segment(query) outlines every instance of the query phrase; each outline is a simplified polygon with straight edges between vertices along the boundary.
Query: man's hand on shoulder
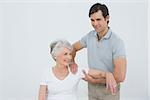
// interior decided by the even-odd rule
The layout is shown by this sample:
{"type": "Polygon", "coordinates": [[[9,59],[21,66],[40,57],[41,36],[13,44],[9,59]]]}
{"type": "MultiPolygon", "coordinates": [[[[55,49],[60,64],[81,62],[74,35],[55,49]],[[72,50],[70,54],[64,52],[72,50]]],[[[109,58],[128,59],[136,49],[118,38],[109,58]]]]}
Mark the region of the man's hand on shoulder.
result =
{"type": "Polygon", "coordinates": [[[78,70],[78,66],[75,62],[71,62],[69,66],[72,73],[75,74],[76,74],[78,70]]]}

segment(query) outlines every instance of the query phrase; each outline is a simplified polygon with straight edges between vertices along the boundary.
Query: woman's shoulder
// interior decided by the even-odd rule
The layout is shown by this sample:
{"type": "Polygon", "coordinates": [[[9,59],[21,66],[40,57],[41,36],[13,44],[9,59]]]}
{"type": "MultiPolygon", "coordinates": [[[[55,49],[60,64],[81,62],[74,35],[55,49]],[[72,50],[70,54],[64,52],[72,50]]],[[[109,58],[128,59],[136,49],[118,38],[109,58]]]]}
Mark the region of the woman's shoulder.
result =
{"type": "Polygon", "coordinates": [[[41,72],[42,75],[45,76],[49,76],[50,75],[52,71],[52,67],[46,67],[48,68],[44,68],[41,72]]]}
{"type": "Polygon", "coordinates": [[[84,72],[87,73],[88,73],[89,68],[87,67],[78,67],[78,69],[77,74],[82,77],[84,77],[84,72]]]}

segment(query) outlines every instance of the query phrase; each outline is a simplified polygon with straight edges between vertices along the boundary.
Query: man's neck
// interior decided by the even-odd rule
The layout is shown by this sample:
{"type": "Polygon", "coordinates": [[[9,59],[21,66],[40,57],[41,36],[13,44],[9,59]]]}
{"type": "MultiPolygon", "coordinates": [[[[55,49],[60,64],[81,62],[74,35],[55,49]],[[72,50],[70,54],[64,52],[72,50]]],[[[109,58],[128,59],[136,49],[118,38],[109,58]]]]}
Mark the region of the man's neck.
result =
{"type": "Polygon", "coordinates": [[[109,28],[108,26],[105,30],[97,34],[98,40],[102,40],[100,39],[105,36],[109,29],[109,28]]]}

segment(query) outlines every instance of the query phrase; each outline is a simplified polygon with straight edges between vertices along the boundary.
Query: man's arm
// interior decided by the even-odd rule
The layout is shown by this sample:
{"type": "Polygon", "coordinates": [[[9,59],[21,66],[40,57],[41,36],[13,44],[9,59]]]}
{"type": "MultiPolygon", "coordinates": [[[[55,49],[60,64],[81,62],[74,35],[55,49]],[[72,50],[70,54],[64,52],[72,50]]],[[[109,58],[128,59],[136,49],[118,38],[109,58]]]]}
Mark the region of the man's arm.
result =
{"type": "Polygon", "coordinates": [[[114,69],[113,74],[115,79],[117,83],[123,82],[125,80],[126,72],[126,62],[127,64],[126,58],[121,57],[114,59],[113,63],[114,61],[114,69]]]}
{"type": "Polygon", "coordinates": [[[101,71],[99,70],[89,69],[88,73],[87,73],[84,71],[83,71],[85,75],[84,79],[83,77],[84,80],[94,84],[100,84],[98,83],[106,84],[106,89],[110,91],[112,94],[116,93],[117,89],[116,87],[117,85],[116,81],[112,73],[108,72],[101,71]]]}
{"type": "Polygon", "coordinates": [[[100,70],[90,69],[89,68],[88,73],[85,73],[84,71],[85,77],[84,79],[83,77],[84,80],[94,84],[100,84],[98,83],[105,84],[106,82],[106,78],[107,76],[106,75],[111,72],[105,72],[100,70]]]}
{"type": "Polygon", "coordinates": [[[78,41],[71,46],[73,46],[72,59],[72,63],[70,65],[70,69],[73,74],[75,74],[77,71],[77,63],[76,65],[74,58],[75,60],[76,52],[82,49],[83,48],[80,42],[81,41],[78,41]]]}
{"type": "Polygon", "coordinates": [[[76,55],[76,52],[84,48],[82,46],[80,42],[81,41],[78,41],[71,46],[73,46],[73,50],[72,55],[73,61],[73,63],[76,55]]]}
{"type": "MultiPolygon", "coordinates": [[[[125,80],[126,72],[126,60],[127,59],[123,58],[119,57],[121,58],[116,58],[114,61],[114,69],[113,73],[111,73],[114,77],[117,83],[123,82],[125,80]]],[[[106,73],[108,74],[109,73],[110,75],[110,72],[106,72],[102,71],[98,70],[90,69],[88,74],[86,75],[85,80],[94,84],[102,83],[106,83],[106,73]]]]}
{"type": "Polygon", "coordinates": [[[88,71],[84,70],[83,71],[83,72],[85,76],[83,79],[86,81],[87,81],[94,84],[101,83],[105,83],[105,74],[107,74],[103,71],[92,69],[88,69],[88,71]]]}

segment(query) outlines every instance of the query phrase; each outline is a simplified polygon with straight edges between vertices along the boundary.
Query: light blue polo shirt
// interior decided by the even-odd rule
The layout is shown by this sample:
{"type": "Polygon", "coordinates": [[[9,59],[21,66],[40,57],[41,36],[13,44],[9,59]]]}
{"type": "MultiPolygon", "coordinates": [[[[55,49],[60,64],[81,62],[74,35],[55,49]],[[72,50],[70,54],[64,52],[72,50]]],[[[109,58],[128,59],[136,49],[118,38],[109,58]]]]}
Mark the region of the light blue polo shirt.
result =
{"type": "Polygon", "coordinates": [[[123,42],[116,34],[112,32],[110,28],[109,29],[105,36],[99,41],[98,40],[96,31],[94,30],[90,32],[83,37],[82,37],[80,41],[81,45],[85,48],[87,48],[88,60],[88,64],[89,68],[97,69],[105,71],[113,72],[114,67],[113,60],[114,59],[118,58],[119,57],[125,57],[125,47],[123,42]]]}

